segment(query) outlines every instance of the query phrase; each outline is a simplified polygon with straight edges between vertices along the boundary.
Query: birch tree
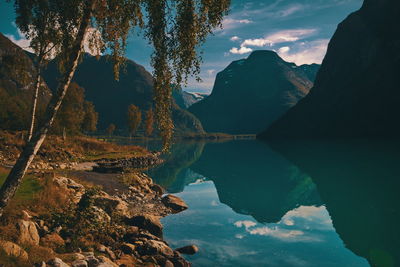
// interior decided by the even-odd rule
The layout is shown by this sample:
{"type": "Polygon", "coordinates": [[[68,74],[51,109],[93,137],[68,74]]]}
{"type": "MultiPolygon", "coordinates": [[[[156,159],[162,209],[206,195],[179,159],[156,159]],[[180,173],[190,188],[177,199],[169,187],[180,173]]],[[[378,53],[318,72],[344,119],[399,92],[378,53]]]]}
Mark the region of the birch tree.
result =
{"type": "MultiPolygon", "coordinates": [[[[0,215],[18,188],[28,168],[44,141],[49,130],[52,125],[79,63],[85,42],[91,49],[95,49],[102,53],[110,53],[114,62],[114,73],[117,80],[120,66],[124,64],[127,39],[131,29],[143,29],[144,36],[154,48],[151,60],[151,64],[154,70],[155,113],[158,125],[164,144],[164,149],[168,149],[173,131],[173,124],[171,118],[171,88],[169,84],[186,82],[188,77],[192,75],[198,77],[200,69],[201,59],[198,49],[215,27],[221,26],[222,18],[227,13],[231,0],[96,0],[15,0],[16,13],[21,22],[17,24],[21,29],[22,25],[28,29],[33,22],[32,15],[36,9],[42,10],[41,2],[47,2],[45,8],[50,9],[54,17],[53,25],[61,39],[59,49],[56,55],[62,75],[59,79],[59,84],[47,108],[43,124],[34,134],[23,150],[0,190],[0,215]]],[[[49,40],[45,37],[36,39],[44,45],[49,40]]],[[[30,28],[40,36],[45,35],[35,27],[30,28]]]]}

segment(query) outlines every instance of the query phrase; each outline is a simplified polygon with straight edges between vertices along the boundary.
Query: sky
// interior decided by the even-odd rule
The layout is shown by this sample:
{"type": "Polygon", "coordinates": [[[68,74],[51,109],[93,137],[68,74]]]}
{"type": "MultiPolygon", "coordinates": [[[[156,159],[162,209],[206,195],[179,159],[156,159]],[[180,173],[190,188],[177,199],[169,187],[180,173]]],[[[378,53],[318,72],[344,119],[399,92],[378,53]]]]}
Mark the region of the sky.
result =
{"type": "MultiPolygon", "coordinates": [[[[286,61],[293,62],[298,65],[316,63],[321,63],[326,52],[327,46],[339,23],[351,13],[359,9],[362,4],[363,0],[232,0],[230,14],[223,20],[223,29],[216,29],[213,35],[209,36],[206,43],[201,48],[204,54],[201,74],[202,82],[198,82],[191,78],[184,90],[192,92],[211,93],[216,75],[233,61],[248,57],[251,52],[257,50],[274,50],[286,61]]],[[[28,48],[29,42],[19,33],[14,23],[15,17],[12,4],[0,1],[0,31],[17,44],[24,48],[28,48]]],[[[130,59],[142,65],[151,72],[150,57],[153,48],[137,34],[133,33],[130,37],[126,55],[130,59]]]]}

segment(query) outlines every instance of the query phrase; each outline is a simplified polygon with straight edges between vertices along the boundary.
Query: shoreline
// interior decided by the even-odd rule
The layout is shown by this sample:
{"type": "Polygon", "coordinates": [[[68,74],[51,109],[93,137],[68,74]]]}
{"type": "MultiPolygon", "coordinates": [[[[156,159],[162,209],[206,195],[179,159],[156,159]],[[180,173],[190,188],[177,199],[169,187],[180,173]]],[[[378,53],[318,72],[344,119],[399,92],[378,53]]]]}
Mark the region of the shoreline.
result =
{"type": "MultiPolygon", "coordinates": [[[[99,173],[88,170],[97,162],[119,162],[132,159],[132,154],[123,155],[117,151],[117,155],[112,154],[111,157],[91,156],[70,158],[66,161],[60,161],[51,153],[44,153],[38,157],[31,167],[28,175],[24,179],[28,183],[37,184],[38,192],[30,194],[33,198],[26,201],[17,196],[5,212],[0,225],[0,263],[14,262],[9,266],[46,266],[50,267],[63,266],[79,267],[84,266],[104,267],[125,266],[191,266],[180,253],[193,254],[199,249],[191,244],[181,244],[187,246],[180,248],[171,248],[163,238],[163,226],[160,222],[160,218],[178,213],[188,208],[184,201],[173,195],[165,195],[165,191],[140,169],[135,171],[129,168],[117,173],[99,173]],[[81,169],[83,163],[87,167],[81,169]]],[[[148,168],[161,163],[154,158],[160,156],[142,151],[135,158],[141,158],[139,165],[148,168]],[[153,159],[147,161],[148,156],[153,159]],[[142,162],[152,163],[147,165],[142,162]]],[[[4,150],[1,150],[0,164],[11,166],[13,158],[4,157],[4,150]]],[[[7,170],[0,168],[0,178],[5,179],[7,170]]]]}

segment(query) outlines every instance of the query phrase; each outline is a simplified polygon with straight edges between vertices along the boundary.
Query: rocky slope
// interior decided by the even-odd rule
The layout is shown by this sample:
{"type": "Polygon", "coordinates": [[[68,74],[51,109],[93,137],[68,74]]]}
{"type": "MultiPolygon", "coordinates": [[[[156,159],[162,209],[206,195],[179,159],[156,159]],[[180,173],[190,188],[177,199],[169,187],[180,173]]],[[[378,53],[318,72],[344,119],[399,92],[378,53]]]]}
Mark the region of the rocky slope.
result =
{"type": "MultiPolygon", "coordinates": [[[[32,61],[24,52],[21,48],[13,43],[0,32],[0,128],[3,129],[20,130],[28,128],[30,117],[29,117],[34,89],[36,81],[36,70],[32,61]]],[[[39,113],[43,111],[51,96],[51,92],[43,81],[40,91],[38,106],[39,109],[39,113]]]]}
{"type": "Polygon", "coordinates": [[[182,90],[183,89],[178,88],[173,91],[173,96],[177,105],[181,107],[182,109],[186,109],[193,105],[194,104],[202,100],[207,96],[206,94],[194,93],[187,92],[182,90]]]}
{"type": "Polygon", "coordinates": [[[174,250],[163,239],[163,226],[158,219],[172,213],[177,213],[187,209],[187,205],[180,199],[172,195],[161,197],[163,190],[152,182],[150,178],[143,174],[131,174],[130,186],[111,195],[101,190],[83,185],[69,178],[57,176],[47,183],[45,190],[52,188],[63,195],[66,202],[62,211],[51,211],[50,215],[42,213],[23,210],[13,224],[7,227],[15,229],[13,233],[8,234],[8,240],[0,240],[0,262],[8,261],[4,257],[9,257],[10,266],[31,266],[66,267],[90,266],[94,267],[141,266],[191,266],[180,254],[195,254],[199,249],[192,245],[179,248],[174,250]]]}
{"type": "Polygon", "coordinates": [[[400,13],[400,2],[396,0],[365,0],[361,9],[351,15],[340,24],[329,45],[327,53],[315,82],[315,86],[306,97],[262,134],[260,138],[276,138],[351,137],[400,137],[400,126],[398,120],[400,101],[400,93],[398,80],[400,60],[400,30],[398,26],[398,17],[400,13]]]}
{"type": "Polygon", "coordinates": [[[207,132],[223,132],[236,134],[243,133],[257,133],[263,130],[268,125],[277,119],[282,115],[299,100],[305,96],[313,85],[313,78],[319,67],[318,65],[296,66],[295,64],[286,62],[278,56],[275,52],[269,51],[255,51],[248,58],[233,62],[224,70],[218,73],[212,93],[209,97],[195,104],[189,108],[189,111],[199,118],[207,132]]]}
{"type": "MultiPolygon", "coordinates": [[[[105,56],[98,58],[86,54],[82,63],[80,64],[74,77],[74,81],[84,88],[87,100],[93,102],[99,115],[99,120],[98,129],[105,129],[112,123],[116,125],[118,129],[127,129],[127,121],[126,117],[128,106],[134,104],[144,111],[152,107],[153,103],[153,79],[151,74],[146,71],[144,67],[130,60],[127,61],[125,69],[121,71],[119,81],[114,80],[112,60],[105,56]]],[[[177,133],[196,132],[204,132],[201,124],[194,116],[174,103],[172,113],[177,133]]],[[[55,89],[57,82],[57,70],[56,65],[53,61],[49,66],[44,76],[50,87],[55,89]]]]}

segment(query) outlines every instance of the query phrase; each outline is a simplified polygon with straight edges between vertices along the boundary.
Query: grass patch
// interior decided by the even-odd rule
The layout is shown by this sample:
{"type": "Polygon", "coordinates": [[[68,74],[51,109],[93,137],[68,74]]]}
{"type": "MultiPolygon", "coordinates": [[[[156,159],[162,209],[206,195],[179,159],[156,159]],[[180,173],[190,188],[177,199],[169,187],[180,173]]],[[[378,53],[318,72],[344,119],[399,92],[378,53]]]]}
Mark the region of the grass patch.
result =
{"type": "MultiPolygon", "coordinates": [[[[25,201],[34,199],[34,196],[43,189],[42,185],[39,182],[34,176],[30,175],[26,175],[23,180],[22,184],[17,191],[15,198],[17,200],[25,201]]],[[[0,169],[0,186],[3,184],[8,174],[8,171],[4,169],[0,169]]]]}

